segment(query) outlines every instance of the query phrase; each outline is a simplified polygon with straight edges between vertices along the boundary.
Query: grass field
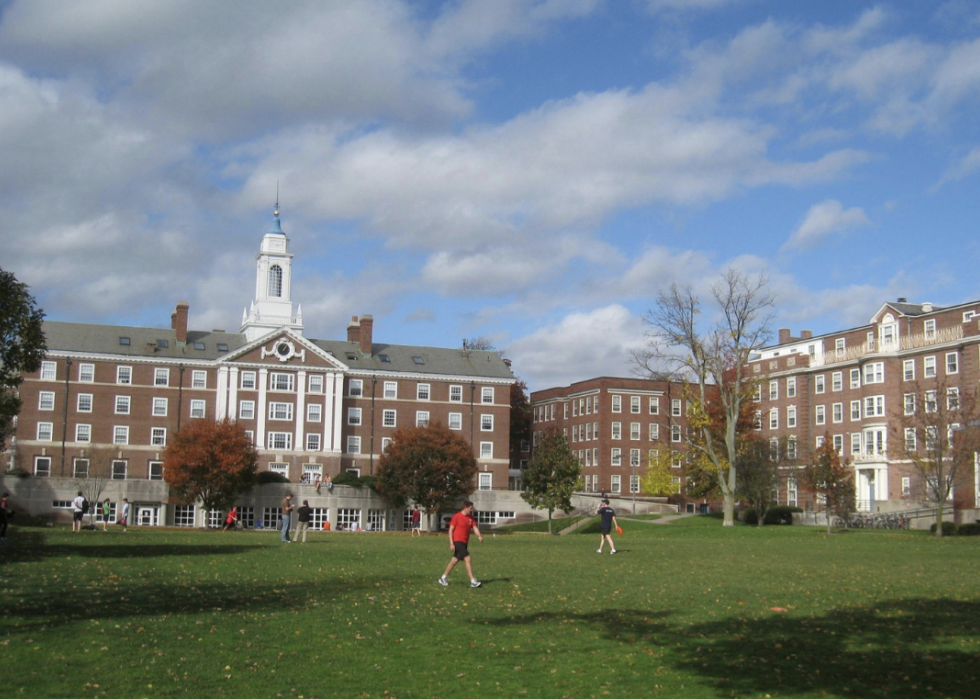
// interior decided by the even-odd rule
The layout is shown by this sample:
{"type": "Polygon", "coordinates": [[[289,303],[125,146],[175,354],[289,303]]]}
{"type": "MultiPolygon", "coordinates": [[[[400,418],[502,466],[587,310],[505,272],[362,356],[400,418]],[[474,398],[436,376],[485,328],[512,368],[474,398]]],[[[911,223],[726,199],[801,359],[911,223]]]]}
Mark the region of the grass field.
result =
{"type": "Polygon", "coordinates": [[[934,539],[922,533],[867,531],[827,535],[817,528],[783,527],[722,529],[716,520],[698,517],[665,524],[630,522],[614,556],[595,554],[599,536],[590,528],[567,536],[501,535],[470,544],[482,589],[469,589],[462,567],[456,568],[447,589],[435,584],[450,556],[446,537],[366,534],[310,534],[310,544],[280,545],[276,533],[149,530],[72,533],[66,529],[15,528],[0,549],[0,681],[5,697],[443,697],[938,697],[980,697],[980,537],[934,539]]]}

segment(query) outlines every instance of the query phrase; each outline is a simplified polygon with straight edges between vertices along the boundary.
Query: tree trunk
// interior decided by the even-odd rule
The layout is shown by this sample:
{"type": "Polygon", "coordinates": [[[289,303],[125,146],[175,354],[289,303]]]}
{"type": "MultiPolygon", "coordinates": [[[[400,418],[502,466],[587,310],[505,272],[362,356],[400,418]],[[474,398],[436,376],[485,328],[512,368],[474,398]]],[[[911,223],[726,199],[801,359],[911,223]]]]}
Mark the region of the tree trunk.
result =
{"type": "Polygon", "coordinates": [[[723,507],[723,511],[724,515],[723,520],[723,526],[727,527],[734,526],[734,494],[730,492],[726,492],[722,494],[724,498],[723,507]]]}
{"type": "Polygon", "coordinates": [[[549,535],[552,535],[552,511],[550,508],[548,511],[548,531],[549,535]]]}
{"type": "Polygon", "coordinates": [[[944,501],[937,498],[936,523],[936,529],[935,536],[940,539],[943,535],[942,527],[943,521],[943,515],[944,501]]]}

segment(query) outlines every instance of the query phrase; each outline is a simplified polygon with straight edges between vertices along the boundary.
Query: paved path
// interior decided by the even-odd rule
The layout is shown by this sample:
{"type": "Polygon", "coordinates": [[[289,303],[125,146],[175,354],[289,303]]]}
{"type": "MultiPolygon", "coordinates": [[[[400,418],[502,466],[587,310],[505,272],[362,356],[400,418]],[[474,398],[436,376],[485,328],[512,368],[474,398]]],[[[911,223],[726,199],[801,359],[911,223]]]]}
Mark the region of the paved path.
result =
{"type": "Polygon", "coordinates": [[[696,516],[696,513],[678,513],[680,514],[664,515],[658,519],[652,520],[643,520],[635,519],[625,516],[617,516],[618,520],[628,521],[632,523],[653,524],[668,524],[673,521],[684,518],[696,516]]]}

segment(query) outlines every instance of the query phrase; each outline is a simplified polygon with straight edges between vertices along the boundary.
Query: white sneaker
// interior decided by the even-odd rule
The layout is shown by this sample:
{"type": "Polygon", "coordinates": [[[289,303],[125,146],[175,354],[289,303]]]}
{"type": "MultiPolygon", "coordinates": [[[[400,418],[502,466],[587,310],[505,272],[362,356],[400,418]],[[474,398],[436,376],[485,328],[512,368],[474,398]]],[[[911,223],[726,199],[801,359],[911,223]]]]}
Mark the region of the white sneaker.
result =
{"type": "Polygon", "coordinates": [[[482,583],[476,580],[471,580],[471,588],[478,588],[482,586],[482,583]]]}
{"type": "Polygon", "coordinates": [[[442,576],[438,579],[438,583],[443,586],[448,586],[448,580],[444,577],[446,576],[442,576]]]}
{"type": "Polygon", "coordinates": [[[596,551],[596,553],[601,554],[602,552],[602,550],[600,549],[596,551]]]}
{"type": "Polygon", "coordinates": [[[618,552],[614,549],[610,551],[610,555],[616,554],[618,552]]]}

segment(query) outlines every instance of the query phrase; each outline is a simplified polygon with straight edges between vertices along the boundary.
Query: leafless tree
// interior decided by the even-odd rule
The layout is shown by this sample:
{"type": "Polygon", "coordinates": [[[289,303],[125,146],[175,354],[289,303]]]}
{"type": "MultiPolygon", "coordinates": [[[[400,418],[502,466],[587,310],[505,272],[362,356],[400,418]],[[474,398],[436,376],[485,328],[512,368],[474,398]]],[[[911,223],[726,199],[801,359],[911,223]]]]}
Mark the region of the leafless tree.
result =
{"type": "Polygon", "coordinates": [[[111,480],[113,475],[113,463],[116,459],[116,452],[111,446],[93,446],[85,450],[84,455],[76,459],[73,466],[73,481],[78,490],[82,491],[84,498],[90,503],[89,512],[89,521],[92,522],[103,493],[111,480]]]}
{"type": "Polygon", "coordinates": [[[750,353],[762,347],[771,337],[772,309],[775,301],[764,275],[749,275],[730,268],[711,290],[711,297],[717,312],[716,319],[702,328],[702,303],[690,286],[680,287],[674,284],[658,295],[657,306],[646,314],[645,321],[651,327],[647,347],[633,355],[634,362],[650,376],[660,378],[679,377],[688,384],[690,433],[688,441],[715,476],[723,497],[725,526],[733,526],[736,485],[736,465],[739,449],[737,428],[757,383],[745,374],[750,353]],[[708,409],[709,400],[718,402],[720,419],[711,418],[708,409]]]}

